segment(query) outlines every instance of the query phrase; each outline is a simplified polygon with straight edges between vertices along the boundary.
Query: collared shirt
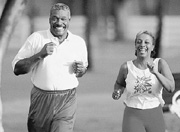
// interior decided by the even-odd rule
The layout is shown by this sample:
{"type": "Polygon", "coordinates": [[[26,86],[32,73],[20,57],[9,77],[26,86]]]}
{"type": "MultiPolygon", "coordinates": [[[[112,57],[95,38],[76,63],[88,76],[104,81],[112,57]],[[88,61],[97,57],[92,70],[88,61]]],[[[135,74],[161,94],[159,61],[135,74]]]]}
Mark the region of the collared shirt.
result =
{"type": "Polygon", "coordinates": [[[55,50],[52,55],[48,55],[43,59],[32,69],[32,73],[31,80],[34,85],[44,90],[62,90],[71,89],[78,86],[79,82],[76,76],[73,72],[72,65],[74,61],[82,61],[84,66],[86,67],[88,66],[87,55],[87,50],[85,42],[82,38],[78,36],[73,34],[69,31],[68,32],[68,36],[60,45],[58,39],[58,38],[53,36],[50,31],[49,28],[48,30],[40,31],[36,32],[29,36],[24,44],[21,48],[18,53],[15,57],[12,63],[13,69],[14,69],[16,63],[20,60],[26,58],[28,58],[39,52],[43,48],[46,43],[52,42],[56,44],[55,49],[55,50]]]}
{"type": "MultiPolygon", "coordinates": [[[[162,105],[164,104],[164,100],[162,98],[162,90],[163,88],[156,76],[149,71],[149,68],[142,70],[138,68],[134,65],[132,61],[128,61],[127,64],[128,68],[128,72],[126,80],[126,89],[125,91],[126,95],[125,104],[130,107],[141,109],[148,109],[157,107],[161,104],[162,105]]],[[[160,58],[156,58],[153,63],[154,63],[154,68],[158,68],[158,62],[160,58]]]]}

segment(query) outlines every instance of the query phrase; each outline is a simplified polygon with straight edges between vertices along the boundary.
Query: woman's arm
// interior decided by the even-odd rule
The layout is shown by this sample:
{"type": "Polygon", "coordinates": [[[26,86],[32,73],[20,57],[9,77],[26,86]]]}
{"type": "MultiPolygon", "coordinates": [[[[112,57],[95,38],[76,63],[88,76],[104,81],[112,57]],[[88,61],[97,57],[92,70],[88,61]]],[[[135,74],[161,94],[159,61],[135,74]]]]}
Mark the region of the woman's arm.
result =
{"type": "Polygon", "coordinates": [[[158,67],[159,65],[158,69],[159,69],[158,71],[160,72],[154,72],[154,74],[160,82],[165,89],[169,92],[173,92],[175,89],[175,82],[171,71],[167,63],[164,59],[160,59],[159,62],[158,67]]]}
{"type": "Polygon", "coordinates": [[[114,85],[114,91],[112,96],[114,100],[115,98],[116,100],[120,98],[120,97],[124,91],[126,84],[125,80],[127,75],[128,70],[127,69],[127,63],[125,63],[121,65],[118,75],[117,79],[114,85]]]}

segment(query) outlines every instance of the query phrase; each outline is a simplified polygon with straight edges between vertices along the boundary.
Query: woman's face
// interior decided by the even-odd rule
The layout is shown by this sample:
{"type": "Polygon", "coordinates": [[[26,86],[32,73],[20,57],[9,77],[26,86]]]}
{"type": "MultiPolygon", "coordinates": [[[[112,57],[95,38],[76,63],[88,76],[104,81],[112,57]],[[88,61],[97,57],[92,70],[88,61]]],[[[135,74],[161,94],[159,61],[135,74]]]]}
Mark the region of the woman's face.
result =
{"type": "Polygon", "coordinates": [[[135,43],[135,48],[137,55],[137,57],[150,57],[151,55],[151,50],[152,52],[154,48],[153,39],[150,35],[146,34],[139,34],[141,35],[137,36],[135,43]]]}

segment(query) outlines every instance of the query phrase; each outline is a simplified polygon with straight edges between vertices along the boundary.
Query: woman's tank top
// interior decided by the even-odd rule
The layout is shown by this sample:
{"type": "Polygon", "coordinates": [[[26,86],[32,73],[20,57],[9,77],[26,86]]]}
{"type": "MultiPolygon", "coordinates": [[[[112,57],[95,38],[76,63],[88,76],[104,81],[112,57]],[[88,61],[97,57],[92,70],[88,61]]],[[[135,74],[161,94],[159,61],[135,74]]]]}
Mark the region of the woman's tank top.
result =
{"type": "MultiPolygon", "coordinates": [[[[151,73],[148,68],[144,70],[142,70],[136,67],[131,60],[127,62],[128,72],[126,80],[126,87],[125,91],[126,95],[126,100],[125,98],[124,103],[129,107],[131,107],[141,109],[148,109],[157,107],[161,104],[162,105],[164,105],[164,101],[162,98],[162,86],[154,74],[151,73]]],[[[160,59],[161,58],[157,58],[153,61],[154,65],[154,68],[158,68],[158,63],[160,59]]]]}

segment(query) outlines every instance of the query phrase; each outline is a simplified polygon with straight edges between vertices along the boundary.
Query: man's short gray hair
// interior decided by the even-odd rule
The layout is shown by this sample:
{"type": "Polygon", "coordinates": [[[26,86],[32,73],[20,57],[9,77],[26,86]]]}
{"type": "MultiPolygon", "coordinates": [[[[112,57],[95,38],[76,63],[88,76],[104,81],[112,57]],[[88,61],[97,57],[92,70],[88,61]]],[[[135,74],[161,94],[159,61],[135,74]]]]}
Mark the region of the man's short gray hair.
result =
{"type": "Polygon", "coordinates": [[[50,13],[54,10],[67,10],[69,13],[69,20],[71,18],[71,14],[69,6],[65,5],[67,4],[61,3],[58,3],[54,4],[51,8],[50,13]]]}

